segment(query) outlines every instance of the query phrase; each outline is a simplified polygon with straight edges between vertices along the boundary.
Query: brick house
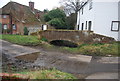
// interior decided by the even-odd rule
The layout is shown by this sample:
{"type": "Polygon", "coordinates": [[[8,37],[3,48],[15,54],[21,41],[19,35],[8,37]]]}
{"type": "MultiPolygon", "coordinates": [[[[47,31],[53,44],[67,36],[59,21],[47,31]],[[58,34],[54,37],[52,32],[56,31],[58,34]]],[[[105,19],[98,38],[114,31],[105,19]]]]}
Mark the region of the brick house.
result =
{"type": "Polygon", "coordinates": [[[31,29],[35,31],[34,32],[42,29],[42,23],[43,25],[42,17],[44,14],[45,13],[41,11],[34,8],[34,2],[29,2],[29,6],[24,5],[14,2],[10,1],[12,2],[7,3],[6,5],[1,8],[2,12],[0,15],[0,21],[2,28],[3,31],[1,32],[4,34],[19,34],[23,35],[24,33],[24,27],[27,27],[29,30],[30,31],[32,32],[31,29]]]}

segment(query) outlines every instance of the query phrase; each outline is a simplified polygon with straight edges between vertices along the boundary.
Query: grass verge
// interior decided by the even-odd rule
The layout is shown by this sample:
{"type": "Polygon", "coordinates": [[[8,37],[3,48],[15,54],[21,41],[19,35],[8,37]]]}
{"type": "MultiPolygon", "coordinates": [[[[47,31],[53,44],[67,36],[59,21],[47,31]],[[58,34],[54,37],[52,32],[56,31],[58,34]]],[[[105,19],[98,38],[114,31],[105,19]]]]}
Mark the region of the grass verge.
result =
{"type": "Polygon", "coordinates": [[[119,49],[120,43],[120,42],[113,42],[115,43],[111,43],[107,44],[109,43],[101,44],[83,44],[76,48],[72,48],[66,47],[60,48],[63,49],[71,53],[71,52],[74,53],[80,53],[84,55],[98,56],[120,56],[120,51],[119,53],[120,47],[119,49]]]}
{"type": "Polygon", "coordinates": [[[2,35],[0,33],[0,39],[2,39],[2,35]]]}
{"type": "Polygon", "coordinates": [[[27,36],[23,35],[3,35],[1,36],[0,34],[0,37],[3,37],[1,39],[8,41],[12,43],[23,45],[30,46],[39,45],[41,42],[41,40],[38,40],[37,36],[29,36],[25,35],[27,36]]]}
{"type": "Polygon", "coordinates": [[[51,70],[44,70],[36,71],[24,72],[20,72],[20,74],[24,74],[30,77],[30,79],[76,79],[76,77],[75,77],[71,74],[59,71],[60,70],[53,69],[51,70]]]}

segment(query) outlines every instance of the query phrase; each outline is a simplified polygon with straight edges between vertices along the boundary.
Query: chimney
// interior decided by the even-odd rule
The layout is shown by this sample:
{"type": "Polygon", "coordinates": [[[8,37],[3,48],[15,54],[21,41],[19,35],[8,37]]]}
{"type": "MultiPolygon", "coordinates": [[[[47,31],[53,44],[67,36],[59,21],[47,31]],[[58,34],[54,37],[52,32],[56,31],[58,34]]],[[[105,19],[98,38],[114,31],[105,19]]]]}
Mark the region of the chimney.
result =
{"type": "Polygon", "coordinates": [[[29,5],[30,8],[33,12],[34,10],[34,2],[31,2],[30,0],[29,5]]]}

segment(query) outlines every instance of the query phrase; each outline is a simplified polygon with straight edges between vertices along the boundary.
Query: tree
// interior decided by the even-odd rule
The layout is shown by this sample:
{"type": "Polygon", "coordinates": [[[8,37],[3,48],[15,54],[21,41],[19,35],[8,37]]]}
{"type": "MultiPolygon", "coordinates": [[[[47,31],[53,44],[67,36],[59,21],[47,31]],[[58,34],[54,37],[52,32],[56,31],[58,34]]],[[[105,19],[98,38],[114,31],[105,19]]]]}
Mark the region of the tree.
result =
{"type": "Polygon", "coordinates": [[[28,31],[29,32],[27,28],[28,27],[24,27],[24,35],[28,35],[28,31]]]}
{"type": "Polygon", "coordinates": [[[60,3],[63,7],[64,5],[64,10],[66,14],[70,15],[72,13],[77,13],[80,9],[82,5],[84,2],[81,2],[81,0],[60,0],[60,3]]]}
{"type": "Polygon", "coordinates": [[[64,11],[61,10],[57,8],[57,9],[52,10],[47,14],[44,16],[45,21],[47,22],[55,18],[62,18],[60,19],[65,20],[66,15],[65,15],[64,11]]]}
{"type": "Polygon", "coordinates": [[[68,29],[74,30],[76,23],[76,17],[75,19],[76,15],[77,14],[73,13],[72,14],[68,16],[66,20],[68,27],[68,29]]]}
{"type": "Polygon", "coordinates": [[[55,27],[57,29],[65,29],[66,27],[66,16],[64,12],[64,11],[61,10],[57,8],[58,9],[54,9],[49,12],[47,12],[49,13],[44,15],[44,20],[50,24],[50,25],[55,27]]]}
{"type": "Polygon", "coordinates": [[[44,13],[48,13],[50,11],[48,9],[44,9],[43,11],[44,13]]]}
{"type": "Polygon", "coordinates": [[[49,21],[49,23],[50,25],[55,27],[57,29],[66,29],[67,25],[66,27],[66,23],[61,19],[59,18],[55,18],[49,21]]]}
{"type": "MultiPolygon", "coordinates": [[[[83,2],[80,0],[60,0],[60,3],[63,7],[64,5],[64,13],[65,11],[66,15],[71,16],[72,13],[76,13],[75,14],[74,18],[75,16],[75,22],[74,20],[75,24],[73,23],[74,24],[74,28],[75,28],[77,21],[77,13],[81,8],[84,2],[83,2]]],[[[71,23],[70,21],[69,24],[71,23]]]]}

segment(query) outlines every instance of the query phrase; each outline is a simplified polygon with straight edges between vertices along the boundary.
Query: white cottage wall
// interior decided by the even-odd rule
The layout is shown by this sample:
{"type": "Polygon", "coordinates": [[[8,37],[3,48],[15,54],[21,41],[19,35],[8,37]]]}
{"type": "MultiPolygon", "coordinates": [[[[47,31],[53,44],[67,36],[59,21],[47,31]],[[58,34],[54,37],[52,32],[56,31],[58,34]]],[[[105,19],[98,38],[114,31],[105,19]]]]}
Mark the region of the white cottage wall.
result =
{"type": "MultiPolygon", "coordinates": [[[[91,4],[89,2],[83,7],[83,11],[82,10],[80,10],[80,22],[79,22],[79,25],[80,25],[79,30],[81,30],[82,29],[82,23],[84,23],[84,27],[83,27],[83,30],[88,30],[88,23],[89,21],[92,21],[92,27],[91,27],[91,30],[93,31],[93,26],[94,26],[94,18],[96,18],[94,17],[94,7],[91,10],[89,10],[89,5],[91,4]],[[84,13],[82,14],[82,12],[84,13]],[[86,23],[87,23],[87,24],[86,23]],[[86,26],[87,25],[87,26],[86,26]]],[[[95,5],[93,4],[93,6],[95,5]]]]}
{"type": "MultiPolygon", "coordinates": [[[[120,1],[118,5],[118,0],[113,1],[111,0],[112,1],[103,0],[105,1],[93,0],[91,1],[93,1],[92,8],[93,9],[89,10],[90,2],[91,0],[90,0],[83,8],[83,15],[82,12],[82,8],[80,11],[80,16],[78,12],[78,16],[77,25],[79,25],[79,30],[82,30],[82,23],[84,23],[84,27],[83,30],[88,30],[88,22],[90,21],[92,22],[91,31],[94,31],[96,33],[107,36],[115,38],[116,40],[120,40],[120,37],[118,39],[118,32],[116,31],[111,31],[111,27],[112,21],[117,21],[119,20],[120,22],[120,1]],[[86,26],[86,20],[87,22],[87,29],[86,26]],[[119,18],[118,16],[119,13],[119,18]]],[[[119,30],[119,34],[120,36],[120,31],[119,30]]],[[[78,29],[77,27],[76,29],[78,29]]]]}
{"type": "Polygon", "coordinates": [[[114,39],[118,40],[118,32],[114,31],[111,31],[111,27],[112,21],[118,21],[118,2],[94,2],[95,6],[94,4],[95,10],[95,18],[94,29],[93,27],[94,32],[99,34],[111,37],[116,38],[114,39]]]}
{"type": "MultiPolygon", "coordinates": [[[[120,22],[120,2],[119,0],[118,7],[118,19],[120,22]]],[[[119,30],[118,37],[118,41],[120,41],[120,24],[119,26],[119,30]]]]}

